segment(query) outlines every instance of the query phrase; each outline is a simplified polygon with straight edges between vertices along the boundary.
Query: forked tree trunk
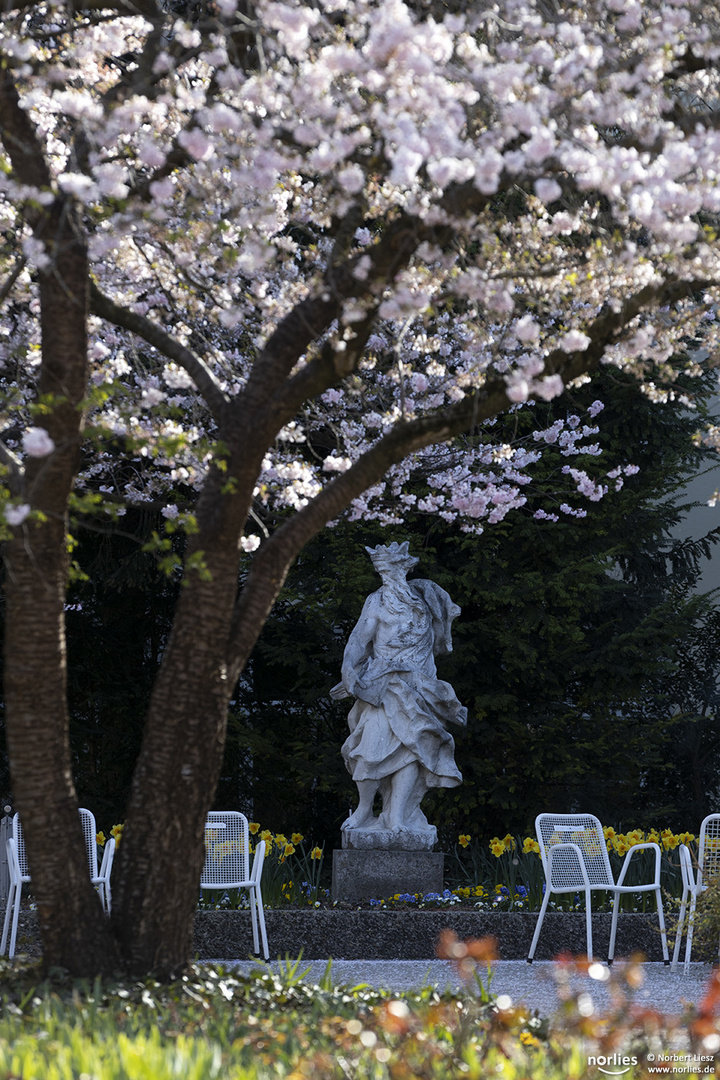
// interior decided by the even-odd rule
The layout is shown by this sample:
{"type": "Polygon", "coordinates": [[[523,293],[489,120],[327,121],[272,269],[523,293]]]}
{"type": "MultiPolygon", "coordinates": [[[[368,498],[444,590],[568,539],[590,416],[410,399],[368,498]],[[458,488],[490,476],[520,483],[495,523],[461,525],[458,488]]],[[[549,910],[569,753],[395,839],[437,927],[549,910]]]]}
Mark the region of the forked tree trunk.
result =
{"type": "Polygon", "coordinates": [[[121,951],[123,966],[133,973],[153,972],[162,977],[172,977],[185,967],[192,953],[192,932],[204,855],[204,823],[213,801],[223,757],[228,703],[233,687],[228,684],[225,661],[230,614],[227,608],[227,597],[234,598],[238,565],[224,567],[214,561],[211,581],[192,580],[180,596],[173,629],[151,699],[140,755],[135,770],[113,886],[112,927],[121,951]]]}
{"type": "MultiPolygon", "coordinates": [[[[213,801],[223,759],[229,700],[238,678],[227,663],[233,616],[238,590],[239,543],[259,465],[257,445],[264,445],[260,439],[251,440],[250,425],[244,425],[226,472],[211,468],[197,505],[198,534],[189,543],[188,555],[202,552],[203,572],[187,569],[173,620],[173,627],[152,693],[138,761],[135,768],[113,887],[112,927],[125,969],[138,974],[150,971],[169,978],[184,968],[192,954],[192,932],[204,855],[204,823],[213,801]],[[238,482],[231,494],[228,490],[228,475],[238,482]]],[[[264,617],[254,625],[253,642],[261,631],[264,617]]]]}

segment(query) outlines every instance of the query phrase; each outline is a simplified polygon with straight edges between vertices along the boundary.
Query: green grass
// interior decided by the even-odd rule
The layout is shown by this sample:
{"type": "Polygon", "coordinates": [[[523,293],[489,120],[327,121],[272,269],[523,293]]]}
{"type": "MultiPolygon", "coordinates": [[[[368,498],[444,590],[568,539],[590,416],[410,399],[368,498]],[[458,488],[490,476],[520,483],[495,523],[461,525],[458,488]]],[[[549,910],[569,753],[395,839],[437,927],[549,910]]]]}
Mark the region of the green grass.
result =
{"type": "MultiPolygon", "coordinates": [[[[300,964],[287,963],[278,975],[265,968],[246,978],[208,967],[193,966],[185,977],[165,986],[152,980],[84,983],[67,979],[60,971],[41,981],[38,967],[0,967],[0,1080],[272,1080],[283,1080],[438,1080],[499,1077],[509,1080],[555,1080],[604,1075],[588,1062],[591,1054],[628,1053],[638,1060],[624,1075],[632,1080],[648,1075],[647,1054],[668,1047],[680,1036],[705,1055],[714,1038],[720,1046],[716,1022],[692,1012],[679,1023],[632,1009],[633,972],[613,972],[613,1012],[607,1019],[589,1016],[579,993],[568,995],[551,1023],[521,1007],[500,1008],[488,991],[486,963],[471,958],[485,956],[482,944],[463,955],[464,944],[452,944],[467,979],[467,991],[441,994],[430,988],[397,996],[365,986],[339,987],[333,984],[331,968],[317,986],[305,982],[300,964]]],[[[568,965],[557,965],[557,985],[566,985],[568,965]]]]}

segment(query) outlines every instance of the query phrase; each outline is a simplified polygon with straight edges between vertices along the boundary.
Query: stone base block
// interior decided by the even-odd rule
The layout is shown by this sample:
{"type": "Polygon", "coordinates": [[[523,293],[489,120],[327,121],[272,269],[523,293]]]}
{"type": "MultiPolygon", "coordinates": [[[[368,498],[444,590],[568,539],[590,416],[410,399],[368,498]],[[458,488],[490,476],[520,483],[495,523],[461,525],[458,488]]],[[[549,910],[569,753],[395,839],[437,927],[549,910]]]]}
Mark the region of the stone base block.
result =
{"type": "Polygon", "coordinates": [[[419,851],[336,849],[333,853],[332,880],[331,894],[333,899],[355,901],[386,898],[401,893],[443,893],[444,857],[442,853],[419,851]]]}
{"type": "Polygon", "coordinates": [[[432,852],[437,842],[437,830],[433,825],[423,829],[414,829],[403,827],[394,829],[370,828],[342,828],[342,848],[361,850],[372,849],[391,850],[404,852],[427,851],[432,852]]]}

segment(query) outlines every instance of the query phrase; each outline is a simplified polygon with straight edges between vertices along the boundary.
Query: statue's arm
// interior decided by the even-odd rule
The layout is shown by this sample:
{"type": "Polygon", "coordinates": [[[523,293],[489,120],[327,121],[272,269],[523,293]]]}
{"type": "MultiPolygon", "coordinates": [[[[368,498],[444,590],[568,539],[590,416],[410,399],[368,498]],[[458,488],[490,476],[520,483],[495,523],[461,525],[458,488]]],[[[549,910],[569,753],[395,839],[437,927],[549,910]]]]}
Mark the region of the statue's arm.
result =
{"type": "Polygon", "coordinates": [[[423,599],[428,608],[432,619],[434,643],[433,651],[435,655],[448,654],[452,652],[452,623],[461,611],[460,607],[454,603],[448,593],[440,586],[430,580],[422,579],[415,579],[410,583],[423,599]]]}
{"type": "Polygon", "coordinates": [[[336,701],[353,696],[357,696],[356,691],[366,662],[373,655],[373,644],[379,621],[379,604],[374,594],[366,599],[361,615],[348,640],[343,657],[341,681],[331,688],[330,697],[336,701]]]}
{"type": "Polygon", "coordinates": [[[367,661],[373,654],[373,645],[379,622],[379,605],[377,597],[373,594],[366,600],[360,617],[349,638],[344,652],[342,668],[342,682],[348,694],[352,696],[356,696],[357,685],[361,678],[367,661]]]}

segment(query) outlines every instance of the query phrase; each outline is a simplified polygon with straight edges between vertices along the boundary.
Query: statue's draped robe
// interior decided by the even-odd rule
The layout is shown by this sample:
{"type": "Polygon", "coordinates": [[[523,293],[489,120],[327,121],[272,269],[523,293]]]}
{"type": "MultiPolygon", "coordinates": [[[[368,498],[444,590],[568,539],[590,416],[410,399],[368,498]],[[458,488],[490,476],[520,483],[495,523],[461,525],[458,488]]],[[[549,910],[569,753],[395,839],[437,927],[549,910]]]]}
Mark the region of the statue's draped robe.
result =
{"type": "Polygon", "coordinates": [[[446,729],[446,723],[466,724],[467,714],[449,684],[437,678],[434,655],[451,651],[450,626],[460,610],[443,589],[431,581],[418,579],[400,584],[385,585],[367,598],[360,618],[346,646],[341,677],[347,692],[357,699],[347,719],[351,730],[341,752],[354,781],[373,780],[381,782],[414,761],[421,767],[417,786],[423,790],[435,787],[454,787],[463,780],[454,760],[454,740],[446,729]]]}

